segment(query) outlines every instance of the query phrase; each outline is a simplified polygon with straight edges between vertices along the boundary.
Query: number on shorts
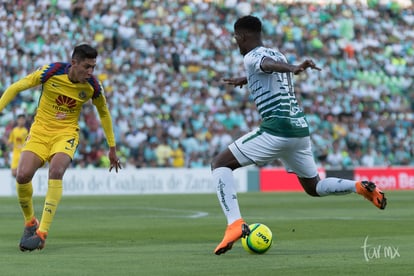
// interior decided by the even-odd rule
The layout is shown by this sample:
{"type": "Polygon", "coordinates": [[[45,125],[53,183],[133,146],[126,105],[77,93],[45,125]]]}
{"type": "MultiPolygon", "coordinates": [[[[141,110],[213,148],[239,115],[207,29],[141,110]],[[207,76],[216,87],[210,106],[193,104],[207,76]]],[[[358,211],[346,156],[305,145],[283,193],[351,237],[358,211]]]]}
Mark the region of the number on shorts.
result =
{"type": "Polygon", "coordinates": [[[71,147],[72,148],[73,148],[75,143],[75,139],[73,138],[68,140],[67,139],[67,143],[69,143],[71,147]]]}

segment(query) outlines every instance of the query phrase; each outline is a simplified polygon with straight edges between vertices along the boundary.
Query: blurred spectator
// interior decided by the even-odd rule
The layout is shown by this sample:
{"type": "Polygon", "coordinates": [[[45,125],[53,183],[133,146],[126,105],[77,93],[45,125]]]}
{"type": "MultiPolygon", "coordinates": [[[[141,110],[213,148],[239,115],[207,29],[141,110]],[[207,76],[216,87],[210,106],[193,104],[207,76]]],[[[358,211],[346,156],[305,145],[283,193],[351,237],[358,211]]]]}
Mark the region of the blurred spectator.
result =
{"type": "MultiPolygon", "coordinates": [[[[350,167],[362,164],[368,166],[413,165],[414,93],[414,5],[402,6],[396,0],[389,5],[382,5],[380,1],[368,1],[368,7],[360,3],[323,4],[295,1],[288,4],[257,0],[245,1],[166,1],[96,1],[43,1],[23,0],[0,2],[0,92],[16,80],[45,63],[69,59],[67,54],[74,45],[87,41],[99,49],[101,60],[94,71],[104,84],[107,98],[114,121],[114,130],[123,159],[130,167],[172,166],[171,152],[177,140],[183,147],[185,167],[209,166],[211,156],[260,120],[245,89],[223,86],[222,78],[236,75],[243,71],[242,57],[226,37],[231,36],[232,24],[238,16],[250,13],[263,18],[264,44],[276,45],[285,51],[291,63],[309,56],[326,70],[297,81],[296,90],[308,115],[317,164],[338,167],[338,157],[328,157],[333,153],[328,141],[338,141],[335,151],[342,154],[342,167],[350,167]],[[357,157],[357,163],[350,162],[357,157]]],[[[102,152],[107,150],[94,109],[86,106],[81,119],[81,134],[87,139],[86,144],[80,144],[72,165],[78,167],[95,167],[103,165],[102,152]]],[[[20,94],[0,118],[0,135],[6,135],[7,123],[18,113],[34,114],[41,90],[33,90],[20,94]]],[[[4,149],[4,138],[0,148],[4,149]]]]}
{"type": "Polygon", "coordinates": [[[328,163],[327,168],[335,170],[339,170],[344,168],[343,161],[344,160],[343,155],[344,155],[341,151],[339,146],[339,142],[338,141],[334,141],[333,144],[332,149],[328,151],[328,153],[326,159],[327,165],[328,163]]]}
{"type": "Polygon", "coordinates": [[[157,160],[157,166],[162,167],[169,167],[172,165],[171,162],[173,151],[172,147],[168,144],[166,136],[162,136],[159,142],[155,148],[155,153],[157,160]]]}
{"type": "Polygon", "coordinates": [[[183,148],[181,144],[177,141],[175,141],[172,147],[171,158],[171,165],[176,168],[185,167],[185,153],[183,148]]]}

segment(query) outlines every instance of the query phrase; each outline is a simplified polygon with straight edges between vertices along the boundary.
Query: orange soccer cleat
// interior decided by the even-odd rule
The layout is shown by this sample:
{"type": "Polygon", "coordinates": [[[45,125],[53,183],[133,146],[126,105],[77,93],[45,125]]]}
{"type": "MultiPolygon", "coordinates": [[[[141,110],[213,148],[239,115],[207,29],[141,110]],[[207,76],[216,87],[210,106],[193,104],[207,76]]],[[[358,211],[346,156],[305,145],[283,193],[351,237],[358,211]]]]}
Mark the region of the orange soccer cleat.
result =
{"type": "Polygon", "coordinates": [[[361,181],[356,183],[356,192],[361,195],[365,197],[367,200],[371,201],[374,205],[380,209],[385,209],[385,208],[387,204],[387,200],[385,197],[384,193],[379,189],[376,186],[373,182],[367,181],[361,181]]]}
{"type": "Polygon", "coordinates": [[[235,242],[239,239],[248,235],[249,235],[250,231],[249,226],[245,223],[243,219],[239,219],[227,226],[223,240],[219,244],[214,251],[215,254],[218,255],[222,254],[226,252],[231,249],[234,243],[235,242]]]}
{"type": "Polygon", "coordinates": [[[42,232],[38,230],[37,230],[35,234],[32,236],[26,239],[20,243],[20,250],[23,251],[32,251],[36,249],[40,249],[39,250],[43,249],[45,245],[45,241],[47,237],[47,233],[46,232],[42,232]]]}
{"type": "Polygon", "coordinates": [[[39,226],[39,221],[35,218],[37,217],[33,217],[30,221],[25,223],[24,231],[20,241],[20,243],[26,239],[34,235],[39,226]]]}

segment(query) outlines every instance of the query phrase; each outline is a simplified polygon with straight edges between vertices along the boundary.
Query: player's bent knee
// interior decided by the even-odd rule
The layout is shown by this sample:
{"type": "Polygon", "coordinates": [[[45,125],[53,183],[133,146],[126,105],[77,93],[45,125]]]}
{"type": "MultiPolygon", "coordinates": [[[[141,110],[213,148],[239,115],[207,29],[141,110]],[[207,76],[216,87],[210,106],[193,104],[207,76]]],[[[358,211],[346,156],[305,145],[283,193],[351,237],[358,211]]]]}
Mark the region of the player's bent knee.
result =
{"type": "Polygon", "coordinates": [[[19,171],[16,175],[16,182],[19,184],[25,184],[31,181],[32,177],[32,175],[25,174],[23,173],[19,173],[19,171]]]}
{"type": "Polygon", "coordinates": [[[213,170],[220,167],[224,167],[227,165],[222,162],[220,157],[218,156],[217,156],[213,158],[210,164],[211,168],[211,170],[213,170]]]}
{"type": "Polygon", "coordinates": [[[216,158],[213,158],[212,162],[210,164],[211,170],[212,170],[216,169],[218,164],[216,160],[216,158]]]}
{"type": "Polygon", "coordinates": [[[216,168],[222,167],[226,167],[232,169],[230,170],[234,170],[241,167],[240,163],[237,160],[228,148],[213,158],[211,164],[211,170],[218,169],[216,168]]]}
{"type": "Polygon", "coordinates": [[[319,180],[319,176],[315,176],[317,177],[309,178],[302,178],[298,177],[300,183],[307,194],[313,197],[317,197],[321,196],[317,193],[316,187],[319,180]]]}
{"type": "Polygon", "coordinates": [[[316,191],[315,189],[310,189],[312,190],[306,189],[305,188],[305,192],[309,195],[313,197],[320,197],[320,196],[316,191]]]}

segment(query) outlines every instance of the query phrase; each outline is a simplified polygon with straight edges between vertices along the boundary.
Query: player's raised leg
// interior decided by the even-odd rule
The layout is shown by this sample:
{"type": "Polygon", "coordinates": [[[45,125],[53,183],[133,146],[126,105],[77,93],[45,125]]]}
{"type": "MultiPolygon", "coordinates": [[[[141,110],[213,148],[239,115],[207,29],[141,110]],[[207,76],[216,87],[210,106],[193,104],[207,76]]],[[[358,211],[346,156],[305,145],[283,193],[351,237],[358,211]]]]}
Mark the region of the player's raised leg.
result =
{"type": "Polygon", "coordinates": [[[365,198],[370,201],[378,208],[383,210],[386,206],[387,202],[385,195],[373,182],[367,181],[359,181],[330,177],[321,180],[317,177],[312,179],[299,178],[300,181],[306,192],[311,195],[318,196],[336,195],[352,193],[353,192],[357,193],[361,195],[365,198]],[[312,186],[313,188],[312,182],[316,183],[314,192],[312,186]]]}
{"type": "Polygon", "coordinates": [[[377,207],[380,209],[385,209],[387,201],[383,192],[379,189],[378,189],[374,183],[366,181],[358,181],[333,177],[329,177],[322,179],[319,177],[316,164],[315,164],[312,152],[308,138],[303,138],[303,141],[297,144],[297,149],[301,148],[301,151],[292,151],[291,154],[284,156],[283,161],[287,166],[289,168],[298,175],[298,179],[308,195],[315,196],[340,195],[352,193],[357,193],[363,196],[370,201],[377,207]]]}

